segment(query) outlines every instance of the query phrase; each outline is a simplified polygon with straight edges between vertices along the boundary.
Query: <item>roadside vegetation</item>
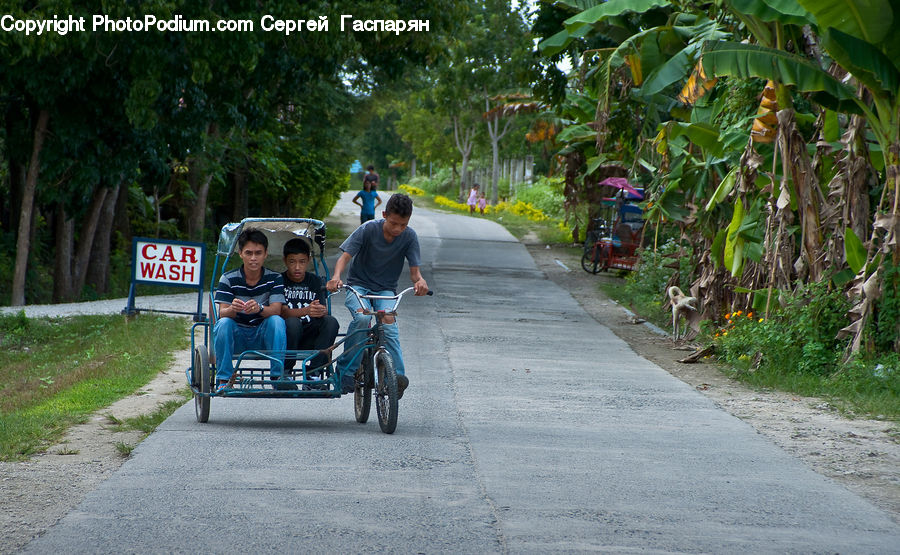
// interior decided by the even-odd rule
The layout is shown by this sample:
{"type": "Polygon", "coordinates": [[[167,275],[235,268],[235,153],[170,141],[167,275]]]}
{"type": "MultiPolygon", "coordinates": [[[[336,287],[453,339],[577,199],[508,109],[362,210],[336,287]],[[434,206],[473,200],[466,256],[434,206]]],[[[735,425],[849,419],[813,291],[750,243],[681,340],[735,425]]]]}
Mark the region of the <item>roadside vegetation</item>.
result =
{"type": "MultiPolygon", "coordinates": [[[[781,294],[767,316],[764,310],[737,310],[724,313],[718,322],[707,320],[702,322],[702,329],[695,341],[702,347],[712,346],[712,354],[724,373],[751,386],[826,398],[848,415],[861,415],[900,422],[900,355],[886,347],[895,338],[889,333],[875,334],[883,343],[871,354],[860,352],[845,360],[847,341],[836,338],[850,301],[839,289],[825,281],[800,286],[794,291],[781,294]]],[[[686,283],[684,276],[690,274],[690,248],[669,240],[654,253],[650,248],[640,251],[640,263],[634,272],[623,273],[624,285],[611,285],[605,280],[603,290],[608,296],[629,307],[641,316],[665,329],[671,328],[671,315],[665,297],[666,284],[673,282],[686,283]]],[[[887,298],[884,306],[900,306],[900,299],[887,298]]],[[[894,316],[884,314],[884,322],[891,322],[894,316]]]]}
{"type": "Polygon", "coordinates": [[[14,460],[26,458],[60,439],[68,427],[85,421],[91,414],[140,389],[170,363],[173,351],[187,347],[186,320],[152,315],[143,315],[130,319],[120,316],[80,316],[68,318],[28,318],[20,313],[16,315],[0,315],[0,460],[14,460]]]}

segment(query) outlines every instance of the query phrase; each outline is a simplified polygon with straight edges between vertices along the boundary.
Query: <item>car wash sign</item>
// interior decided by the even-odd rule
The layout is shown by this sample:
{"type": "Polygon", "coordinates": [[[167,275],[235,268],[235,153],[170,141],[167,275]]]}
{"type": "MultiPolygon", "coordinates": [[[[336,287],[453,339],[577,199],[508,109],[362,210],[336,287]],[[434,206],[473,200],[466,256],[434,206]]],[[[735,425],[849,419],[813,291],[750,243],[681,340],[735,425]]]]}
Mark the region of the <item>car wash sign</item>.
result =
{"type": "MultiPolygon", "coordinates": [[[[201,243],[172,241],[168,240],[141,238],[134,238],[132,246],[132,281],[129,294],[128,305],[123,312],[129,314],[144,311],[156,311],[152,309],[134,307],[136,284],[145,284],[175,286],[194,288],[198,290],[197,312],[176,312],[186,314],[194,314],[198,317],[202,316],[201,307],[203,284],[205,245],[201,243]]],[[[161,310],[157,312],[171,312],[161,310]]]]}

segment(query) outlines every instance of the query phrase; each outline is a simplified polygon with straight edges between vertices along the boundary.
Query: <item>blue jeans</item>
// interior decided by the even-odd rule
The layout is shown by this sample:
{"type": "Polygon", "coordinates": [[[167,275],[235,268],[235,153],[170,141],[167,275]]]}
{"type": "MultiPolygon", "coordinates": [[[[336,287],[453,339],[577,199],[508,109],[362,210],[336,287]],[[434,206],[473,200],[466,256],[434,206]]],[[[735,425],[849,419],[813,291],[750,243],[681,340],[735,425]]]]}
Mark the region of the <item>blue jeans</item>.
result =
{"type": "MultiPolygon", "coordinates": [[[[372,317],[356,312],[362,306],[356,296],[351,292],[346,292],[345,303],[353,318],[348,327],[347,334],[348,339],[344,344],[344,353],[350,352],[353,346],[363,342],[365,338],[365,334],[352,335],[355,331],[370,328],[372,317]]],[[[395,370],[398,375],[404,375],[405,371],[399,339],[399,330],[396,320],[394,324],[383,324],[383,331],[386,349],[392,356],[395,370]]],[[[337,360],[338,371],[343,375],[351,375],[355,372],[360,360],[359,353],[349,356],[341,355],[337,360]]],[[[373,291],[354,284],[353,288],[362,295],[368,295],[391,296],[395,294],[392,290],[373,291]]],[[[375,300],[375,310],[390,309],[394,304],[395,300],[375,300]]],[[[370,300],[363,299],[366,308],[372,309],[370,300]]]]}
{"type": "Polygon", "coordinates": [[[275,315],[265,318],[259,326],[240,326],[231,318],[219,318],[214,327],[214,347],[216,355],[216,381],[229,380],[234,372],[233,355],[248,350],[269,350],[275,358],[270,365],[270,373],[273,378],[280,377],[283,372],[284,353],[286,346],[286,335],[285,322],[281,316],[275,315]]]}

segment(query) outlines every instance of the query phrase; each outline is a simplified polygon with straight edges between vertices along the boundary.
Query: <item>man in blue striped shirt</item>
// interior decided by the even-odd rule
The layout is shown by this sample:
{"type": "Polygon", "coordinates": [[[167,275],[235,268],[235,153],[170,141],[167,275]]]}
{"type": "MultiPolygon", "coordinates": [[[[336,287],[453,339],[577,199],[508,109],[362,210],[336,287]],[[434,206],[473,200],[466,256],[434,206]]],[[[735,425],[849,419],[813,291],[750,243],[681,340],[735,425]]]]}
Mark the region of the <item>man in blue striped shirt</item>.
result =
{"type": "Polygon", "coordinates": [[[297,389],[295,384],[281,382],[286,341],[285,323],[281,315],[282,305],[285,301],[282,275],[264,267],[268,245],[267,237],[260,230],[249,228],[242,231],[238,238],[239,255],[243,262],[241,267],[222,274],[214,297],[219,309],[218,319],[214,327],[214,345],[216,356],[216,394],[223,392],[234,371],[233,354],[253,349],[270,351],[275,358],[271,361],[270,373],[275,389],[297,389]]]}

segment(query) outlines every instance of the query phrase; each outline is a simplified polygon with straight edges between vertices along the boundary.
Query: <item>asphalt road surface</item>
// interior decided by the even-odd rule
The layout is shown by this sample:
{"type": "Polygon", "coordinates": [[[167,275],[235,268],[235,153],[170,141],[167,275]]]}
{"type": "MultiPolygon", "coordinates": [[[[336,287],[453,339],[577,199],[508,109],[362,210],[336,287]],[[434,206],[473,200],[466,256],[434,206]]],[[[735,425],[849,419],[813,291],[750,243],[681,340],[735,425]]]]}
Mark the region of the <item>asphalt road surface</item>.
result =
{"type": "MultiPolygon", "coordinates": [[[[352,395],[336,400],[263,400],[213,399],[209,423],[196,423],[192,402],[181,408],[134,450],[132,458],[53,528],[25,548],[26,553],[234,552],[253,553],[315,552],[486,553],[604,552],[900,553],[900,529],[881,511],[793,459],[699,393],[636,354],[603,325],[591,319],[568,293],[542,277],[524,247],[492,222],[417,209],[412,222],[422,241],[424,273],[436,296],[405,299],[401,309],[401,338],[411,385],[402,401],[396,434],[381,434],[374,412],[365,426],[354,422],[352,395]]],[[[350,319],[339,302],[334,309],[344,325],[350,319]]]]}

